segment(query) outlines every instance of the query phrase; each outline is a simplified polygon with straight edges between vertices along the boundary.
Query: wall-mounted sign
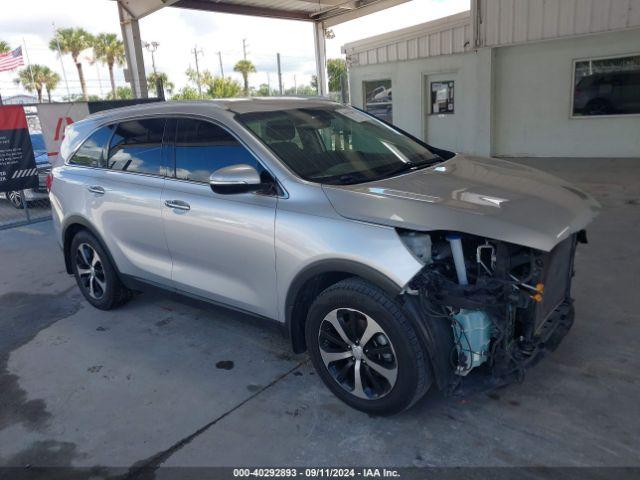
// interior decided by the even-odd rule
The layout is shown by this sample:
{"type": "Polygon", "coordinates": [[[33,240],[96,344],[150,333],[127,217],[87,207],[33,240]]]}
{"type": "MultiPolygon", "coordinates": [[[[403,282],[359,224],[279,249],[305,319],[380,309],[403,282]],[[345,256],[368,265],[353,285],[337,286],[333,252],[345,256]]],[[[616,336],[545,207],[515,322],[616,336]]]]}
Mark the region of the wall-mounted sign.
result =
{"type": "Polygon", "coordinates": [[[19,105],[12,105],[8,106],[0,106],[0,192],[7,192],[16,191],[38,187],[37,169],[26,117],[23,107],[19,105]]]}
{"type": "Polygon", "coordinates": [[[379,80],[375,81],[367,81],[363,82],[364,103],[364,109],[373,115],[387,122],[392,123],[393,119],[392,91],[391,84],[391,80],[379,80]]]}
{"type": "Polygon", "coordinates": [[[455,112],[454,89],[454,81],[437,81],[435,82],[431,82],[431,102],[432,106],[431,113],[435,115],[442,114],[452,114],[455,112]]]}

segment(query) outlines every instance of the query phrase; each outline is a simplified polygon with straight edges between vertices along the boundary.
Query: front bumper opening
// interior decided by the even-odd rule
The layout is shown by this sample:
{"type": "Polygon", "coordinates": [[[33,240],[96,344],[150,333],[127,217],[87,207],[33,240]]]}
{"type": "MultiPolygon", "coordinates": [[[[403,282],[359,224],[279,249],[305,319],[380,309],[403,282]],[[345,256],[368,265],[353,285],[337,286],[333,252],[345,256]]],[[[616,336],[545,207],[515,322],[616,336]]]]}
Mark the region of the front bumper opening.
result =
{"type": "Polygon", "coordinates": [[[463,234],[453,237],[444,232],[429,232],[431,256],[425,260],[425,267],[408,285],[407,292],[417,297],[422,313],[428,320],[449,322],[451,326],[451,350],[449,358],[452,373],[448,393],[458,393],[481,388],[490,388],[521,380],[526,369],[538,362],[547,353],[555,349],[572,325],[574,316],[573,301],[571,297],[571,282],[574,272],[574,256],[579,235],[575,234],[560,243],[550,253],[504,242],[463,234]],[[461,268],[465,271],[464,282],[461,281],[461,268]]]}

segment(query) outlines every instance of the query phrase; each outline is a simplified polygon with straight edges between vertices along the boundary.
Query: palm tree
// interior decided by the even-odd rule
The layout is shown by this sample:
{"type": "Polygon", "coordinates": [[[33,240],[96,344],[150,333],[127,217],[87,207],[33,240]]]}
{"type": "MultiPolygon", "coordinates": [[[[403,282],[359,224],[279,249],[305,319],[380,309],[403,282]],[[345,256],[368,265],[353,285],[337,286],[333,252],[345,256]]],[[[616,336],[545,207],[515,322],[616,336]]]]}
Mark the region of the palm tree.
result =
{"type": "Polygon", "coordinates": [[[248,60],[241,60],[236,63],[234,67],[234,71],[242,74],[244,85],[244,93],[246,97],[249,93],[249,88],[248,79],[249,73],[255,73],[256,69],[252,62],[248,60]]]}
{"type": "Polygon", "coordinates": [[[47,67],[44,68],[49,72],[45,72],[44,82],[44,86],[47,94],[48,102],[51,103],[51,93],[57,86],[60,80],[60,76],[55,72],[51,70],[47,67]]]}
{"type": "Polygon", "coordinates": [[[36,91],[38,98],[38,102],[42,103],[42,94],[43,88],[46,88],[49,95],[49,102],[50,100],[50,91],[54,89],[59,80],[59,76],[48,67],[43,65],[34,64],[25,68],[24,68],[18,72],[18,78],[13,81],[17,84],[21,84],[27,91],[31,92],[36,91]]]}
{"type": "Polygon", "coordinates": [[[11,49],[8,43],[0,40],[0,54],[4,54],[7,53],[11,51],[11,49]]]}
{"type": "Polygon", "coordinates": [[[61,53],[70,54],[72,57],[77,69],[84,100],[88,100],[87,90],[81,62],[80,63],[79,56],[82,51],[92,47],[94,42],[92,35],[82,28],[61,28],[56,30],[54,38],[49,42],[49,48],[54,51],[58,51],[58,47],[61,53]]]}
{"type": "Polygon", "coordinates": [[[125,54],[123,42],[119,40],[116,34],[108,33],[100,33],[95,39],[93,46],[95,58],[108,66],[113,98],[116,97],[116,89],[113,69],[115,65],[123,65],[125,61],[125,54]]]}
{"type": "Polygon", "coordinates": [[[175,84],[169,80],[167,74],[163,72],[154,72],[147,76],[148,89],[158,95],[157,88],[157,83],[158,79],[162,80],[163,87],[167,91],[169,95],[171,95],[175,86],[175,84]]]}

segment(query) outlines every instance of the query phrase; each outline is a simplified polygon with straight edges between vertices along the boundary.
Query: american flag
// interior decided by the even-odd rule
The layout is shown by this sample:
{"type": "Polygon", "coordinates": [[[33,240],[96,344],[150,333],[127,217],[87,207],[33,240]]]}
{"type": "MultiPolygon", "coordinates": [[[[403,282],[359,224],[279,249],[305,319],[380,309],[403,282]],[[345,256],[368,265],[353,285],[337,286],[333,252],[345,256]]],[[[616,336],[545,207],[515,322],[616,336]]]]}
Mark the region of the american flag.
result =
{"type": "Polygon", "coordinates": [[[12,70],[20,66],[24,65],[22,50],[22,47],[18,47],[10,52],[4,54],[0,54],[0,72],[5,71],[12,70]]]}

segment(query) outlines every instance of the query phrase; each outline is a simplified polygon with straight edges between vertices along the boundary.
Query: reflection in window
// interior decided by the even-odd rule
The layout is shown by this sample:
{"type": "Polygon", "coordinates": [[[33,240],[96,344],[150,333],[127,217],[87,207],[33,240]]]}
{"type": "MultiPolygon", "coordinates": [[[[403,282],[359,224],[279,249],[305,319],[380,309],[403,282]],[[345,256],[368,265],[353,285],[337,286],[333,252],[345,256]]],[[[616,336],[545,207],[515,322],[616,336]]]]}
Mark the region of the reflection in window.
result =
{"type": "Polygon", "coordinates": [[[92,167],[103,167],[103,154],[104,148],[110,137],[112,132],[113,126],[102,127],[88,137],[72,158],[69,163],[76,165],[80,165],[92,167]]]}
{"type": "Polygon", "coordinates": [[[363,82],[364,102],[364,109],[368,112],[386,122],[392,123],[393,117],[392,95],[391,80],[378,80],[376,81],[367,81],[363,82]]]}
{"type": "Polygon", "coordinates": [[[452,114],[455,112],[454,91],[454,81],[438,81],[434,82],[431,82],[431,114],[452,114]]]}
{"type": "Polygon", "coordinates": [[[125,122],[119,124],[110,144],[108,162],[108,169],[157,175],[164,175],[162,160],[162,141],[165,119],[145,119],[125,122]]]}
{"type": "Polygon", "coordinates": [[[573,99],[573,114],[577,116],[613,115],[636,114],[640,113],[640,55],[594,60],[583,60],[575,62],[575,77],[573,99]]]}
{"type": "Polygon", "coordinates": [[[209,122],[192,119],[179,119],[177,123],[177,129],[175,146],[176,178],[186,180],[208,183],[210,175],[216,170],[223,167],[239,164],[247,164],[253,166],[260,172],[261,168],[251,153],[232,136],[222,128],[209,122]]]}

